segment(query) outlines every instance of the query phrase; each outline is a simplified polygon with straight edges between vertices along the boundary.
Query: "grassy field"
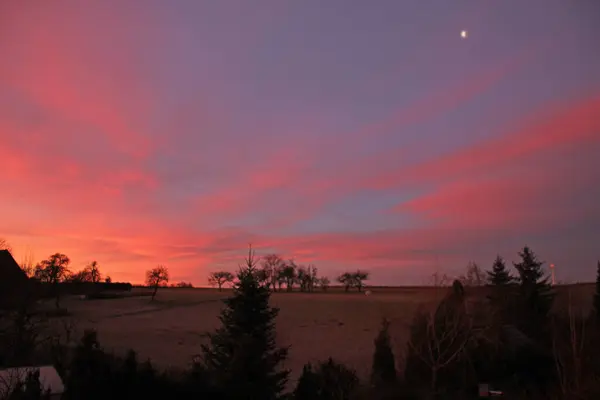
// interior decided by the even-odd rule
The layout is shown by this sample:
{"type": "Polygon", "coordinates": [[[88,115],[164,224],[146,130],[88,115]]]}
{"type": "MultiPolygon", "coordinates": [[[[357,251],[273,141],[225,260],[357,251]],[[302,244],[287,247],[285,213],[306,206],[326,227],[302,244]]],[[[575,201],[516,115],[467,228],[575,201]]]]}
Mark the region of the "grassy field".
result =
{"type": "MultiPolygon", "coordinates": [[[[310,361],[324,360],[329,356],[352,367],[363,377],[368,376],[373,350],[373,341],[378,331],[382,316],[391,320],[391,333],[398,356],[404,351],[411,319],[418,307],[441,297],[446,289],[423,288],[374,288],[371,296],[353,292],[346,293],[336,289],[326,293],[276,293],[272,295],[272,304],[280,308],[280,313],[277,319],[277,332],[280,345],[291,345],[286,367],[292,370],[292,382],[296,380],[304,364],[310,361]]],[[[64,304],[72,315],[78,333],[87,328],[97,329],[102,346],[120,353],[132,348],[138,352],[141,358],[149,358],[158,366],[165,368],[172,367],[185,368],[189,363],[193,355],[199,353],[201,343],[205,341],[203,333],[213,330],[219,326],[218,315],[222,305],[221,300],[232,292],[207,289],[178,289],[166,288],[160,290],[154,303],[147,297],[133,297],[118,299],[95,300],[65,299],[64,304]]],[[[590,309],[594,285],[583,284],[558,288],[559,296],[557,306],[561,308],[566,304],[569,297],[579,310],[590,309]]],[[[133,289],[138,292],[145,289],[133,289]]]]}

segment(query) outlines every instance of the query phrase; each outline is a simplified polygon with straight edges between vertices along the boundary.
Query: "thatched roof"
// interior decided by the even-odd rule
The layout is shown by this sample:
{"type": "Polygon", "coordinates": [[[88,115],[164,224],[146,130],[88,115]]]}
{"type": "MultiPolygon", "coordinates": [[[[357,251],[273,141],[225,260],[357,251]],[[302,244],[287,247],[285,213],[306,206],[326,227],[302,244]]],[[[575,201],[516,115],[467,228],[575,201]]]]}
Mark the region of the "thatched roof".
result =
{"type": "Polygon", "coordinates": [[[29,294],[30,284],[29,280],[25,272],[21,269],[8,250],[0,250],[0,308],[10,307],[21,302],[19,301],[29,294]]]}

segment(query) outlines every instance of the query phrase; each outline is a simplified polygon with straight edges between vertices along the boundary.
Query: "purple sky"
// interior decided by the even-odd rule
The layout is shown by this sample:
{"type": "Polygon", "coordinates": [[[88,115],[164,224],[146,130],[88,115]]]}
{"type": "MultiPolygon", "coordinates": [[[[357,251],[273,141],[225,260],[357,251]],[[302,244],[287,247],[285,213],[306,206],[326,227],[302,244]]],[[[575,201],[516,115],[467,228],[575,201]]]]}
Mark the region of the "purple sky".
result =
{"type": "Polygon", "coordinates": [[[74,270],[95,259],[114,280],[142,281],[144,271],[160,263],[170,267],[172,280],[205,284],[207,272],[219,269],[235,270],[249,241],[259,253],[276,252],[302,263],[315,263],[322,274],[332,277],[348,269],[362,268],[372,272],[372,284],[421,284],[435,271],[460,274],[470,259],[488,269],[497,253],[513,261],[518,250],[528,244],[543,260],[556,264],[560,281],[591,280],[600,254],[600,114],[600,3],[594,0],[510,0],[294,1],[144,1],[112,1],[94,2],[68,1],[48,3],[6,2],[0,6],[0,53],[6,62],[0,63],[0,171],[0,236],[11,242],[18,258],[33,253],[36,261],[58,251],[71,256],[74,270]]]}

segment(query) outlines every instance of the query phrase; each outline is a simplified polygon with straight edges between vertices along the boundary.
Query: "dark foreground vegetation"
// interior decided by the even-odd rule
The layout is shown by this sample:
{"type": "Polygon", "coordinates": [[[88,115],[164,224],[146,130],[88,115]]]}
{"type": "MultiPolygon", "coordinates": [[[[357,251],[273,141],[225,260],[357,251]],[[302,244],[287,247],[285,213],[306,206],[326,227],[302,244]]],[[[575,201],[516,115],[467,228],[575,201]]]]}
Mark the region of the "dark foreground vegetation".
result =
{"type": "MultiPolygon", "coordinates": [[[[302,400],[387,399],[474,399],[495,396],[511,399],[600,399],[600,262],[598,266],[597,284],[592,313],[584,315],[573,307],[551,312],[555,294],[543,272],[542,263],[527,246],[519,253],[521,261],[514,265],[514,276],[499,256],[488,273],[486,296],[467,296],[468,289],[457,279],[433,308],[425,307],[415,315],[406,347],[393,350],[388,320],[383,320],[379,334],[374,339],[372,370],[369,381],[360,381],[354,371],[326,357],[319,363],[306,365],[294,388],[288,388],[288,372],[282,367],[289,349],[276,346],[275,323],[278,310],[269,306],[270,286],[257,279],[255,258],[251,250],[244,266],[239,271],[232,296],[226,300],[220,319],[221,327],[210,335],[207,343],[200,347],[187,371],[158,371],[148,362],[140,362],[132,350],[123,358],[104,351],[95,332],[86,332],[75,348],[67,345],[63,335],[46,334],[44,322],[28,305],[2,314],[0,321],[0,366],[5,367],[51,363],[56,367],[65,382],[64,399],[150,399],[298,399],[302,400]]],[[[31,375],[25,383],[11,393],[11,399],[45,399],[36,376],[31,375]]]]}

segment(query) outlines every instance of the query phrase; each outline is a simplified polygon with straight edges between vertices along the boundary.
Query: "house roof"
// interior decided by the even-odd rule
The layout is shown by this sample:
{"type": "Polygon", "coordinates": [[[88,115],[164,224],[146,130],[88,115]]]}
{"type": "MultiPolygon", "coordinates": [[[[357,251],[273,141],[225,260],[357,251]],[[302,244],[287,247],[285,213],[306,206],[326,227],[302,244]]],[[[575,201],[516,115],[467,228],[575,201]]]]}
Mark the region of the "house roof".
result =
{"type": "Polygon", "coordinates": [[[29,280],[27,276],[14,259],[11,253],[7,250],[0,250],[0,307],[10,302],[21,295],[25,295],[26,290],[29,280]]]}
{"type": "Polygon", "coordinates": [[[25,382],[29,373],[39,371],[39,379],[41,388],[45,392],[49,391],[51,395],[60,394],[64,393],[64,386],[63,382],[55,368],[52,366],[33,366],[29,367],[23,367],[0,370],[0,397],[3,398],[11,393],[15,388],[19,382],[25,382]]]}

